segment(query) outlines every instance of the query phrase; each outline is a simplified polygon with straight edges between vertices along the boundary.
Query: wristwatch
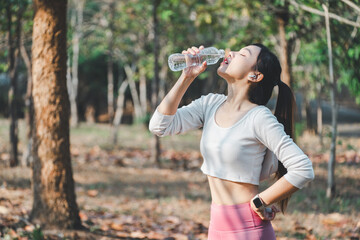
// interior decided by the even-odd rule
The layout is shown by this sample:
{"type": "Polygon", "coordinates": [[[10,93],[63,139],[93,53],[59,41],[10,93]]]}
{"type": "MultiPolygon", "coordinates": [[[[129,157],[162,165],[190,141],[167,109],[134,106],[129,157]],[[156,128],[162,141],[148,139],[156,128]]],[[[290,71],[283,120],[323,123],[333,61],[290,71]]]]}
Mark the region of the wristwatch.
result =
{"type": "Polygon", "coordinates": [[[260,210],[264,210],[266,206],[265,205],[261,198],[260,199],[259,194],[257,194],[252,200],[252,201],[256,208],[260,210]]]}

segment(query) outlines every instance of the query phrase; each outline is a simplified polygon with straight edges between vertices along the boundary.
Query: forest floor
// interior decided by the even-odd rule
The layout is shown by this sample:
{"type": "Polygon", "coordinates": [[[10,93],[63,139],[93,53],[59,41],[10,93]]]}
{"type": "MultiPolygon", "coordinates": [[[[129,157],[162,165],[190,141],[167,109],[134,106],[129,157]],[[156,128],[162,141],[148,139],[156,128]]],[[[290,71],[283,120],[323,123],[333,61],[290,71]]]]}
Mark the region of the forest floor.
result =
{"type": "MultiPolygon", "coordinates": [[[[158,168],[155,163],[150,161],[152,136],[144,126],[120,126],[118,144],[114,145],[110,143],[110,134],[112,130],[106,125],[98,124],[91,125],[83,124],[71,130],[71,150],[77,199],[82,223],[89,231],[67,231],[45,230],[31,224],[28,220],[32,206],[31,171],[29,167],[9,168],[8,120],[0,119],[0,239],[39,239],[43,236],[47,239],[172,239],[186,240],[191,239],[207,239],[207,230],[209,223],[209,209],[211,201],[208,184],[206,178],[199,169],[202,161],[199,151],[200,130],[185,135],[161,138],[162,150],[161,158],[162,168],[158,168]]],[[[338,138],[336,172],[336,195],[332,200],[326,199],[327,169],[330,142],[329,127],[325,128],[324,146],[322,147],[317,137],[308,133],[302,134],[297,140],[298,144],[309,156],[313,162],[316,176],[315,180],[293,195],[285,215],[279,214],[272,223],[278,239],[360,239],[360,125],[348,124],[339,126],[340,133],[338,138]]],[[[20,151],[24,151],[25,127],[22,121],[20,127],[20,151]]],[[[265,188],[269,183],[264,182],[260,187],[265,188]]]]}

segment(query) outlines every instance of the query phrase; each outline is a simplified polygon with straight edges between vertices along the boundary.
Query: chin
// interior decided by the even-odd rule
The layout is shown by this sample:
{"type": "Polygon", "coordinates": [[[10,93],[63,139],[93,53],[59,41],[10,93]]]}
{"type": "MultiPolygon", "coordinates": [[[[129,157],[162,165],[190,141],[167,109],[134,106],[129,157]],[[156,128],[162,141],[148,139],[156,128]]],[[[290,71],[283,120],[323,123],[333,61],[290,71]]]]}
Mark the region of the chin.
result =
{"type": "Polygon", "coordinates": [[[227,68],[223,66],[219,66],[219,68],[217,70],[217,74],[221,77],[225,79],[226,79],[227,73],[226,75],[226,70],[227,68]]]}
{"type": "Polygon", "coordinates": [[[223,77],[223,76],[225,73],[226,68],[225,68],[221,65],[220,65],[217,70],[217,74],[222,77],[223,77]]]}

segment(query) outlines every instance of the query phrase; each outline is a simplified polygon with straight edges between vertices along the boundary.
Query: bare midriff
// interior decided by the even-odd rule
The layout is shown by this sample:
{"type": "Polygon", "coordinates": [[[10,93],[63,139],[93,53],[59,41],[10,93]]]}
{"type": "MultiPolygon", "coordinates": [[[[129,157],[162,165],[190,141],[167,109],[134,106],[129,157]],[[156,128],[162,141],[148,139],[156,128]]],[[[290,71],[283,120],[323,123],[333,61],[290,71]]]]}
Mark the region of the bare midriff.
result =
{"type": "Polygon", "coordinates": [[[250,201],[258,192],[258,186],[253,184],[245,183],[234,182],[214,177],[208,175],[208,179],[211,192],[212,199],[212,203],[223,205],[232,205],[246,203],[250,201]]]}

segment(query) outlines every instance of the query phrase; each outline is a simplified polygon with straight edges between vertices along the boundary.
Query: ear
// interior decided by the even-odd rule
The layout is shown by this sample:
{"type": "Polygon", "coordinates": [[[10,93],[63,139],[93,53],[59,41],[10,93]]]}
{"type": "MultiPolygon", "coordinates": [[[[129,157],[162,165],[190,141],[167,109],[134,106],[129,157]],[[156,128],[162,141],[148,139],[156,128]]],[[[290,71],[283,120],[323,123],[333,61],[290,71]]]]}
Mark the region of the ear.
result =
{"type": "Polygon", "coordinates": [[[259,73],[249,73],[248,76],[248,80],[252,82],[259,82],[263,79],[264,75],[262,73],[258,72],[259,73]]]}

